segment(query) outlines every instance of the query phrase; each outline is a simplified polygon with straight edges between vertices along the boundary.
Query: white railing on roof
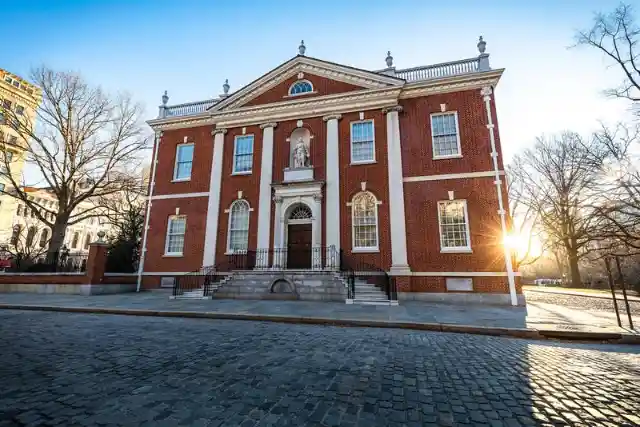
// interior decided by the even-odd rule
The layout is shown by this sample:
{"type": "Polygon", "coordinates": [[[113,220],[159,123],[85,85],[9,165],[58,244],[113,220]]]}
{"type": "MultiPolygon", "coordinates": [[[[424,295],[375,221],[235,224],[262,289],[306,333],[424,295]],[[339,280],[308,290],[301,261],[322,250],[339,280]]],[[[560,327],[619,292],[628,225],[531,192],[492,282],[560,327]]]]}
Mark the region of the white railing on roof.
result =
{"type": "Polygon", "coordinates": [[[399,70],[395,70],[395,76],[404,79],[409,82],[445,77],[462,74],[477,72],[479,71],[479,57],[431,65],[399,70]]]}
{"type": "Polygon", "coordinates": [[[201,113],[205,111],[210,107],[215,104],[218,100],[213,100],[209,99],[211,100],[200,101],[169,106],[164,107],[165,113],[163,117],[171,117],[184,116],[196,114],[201,113]]]}

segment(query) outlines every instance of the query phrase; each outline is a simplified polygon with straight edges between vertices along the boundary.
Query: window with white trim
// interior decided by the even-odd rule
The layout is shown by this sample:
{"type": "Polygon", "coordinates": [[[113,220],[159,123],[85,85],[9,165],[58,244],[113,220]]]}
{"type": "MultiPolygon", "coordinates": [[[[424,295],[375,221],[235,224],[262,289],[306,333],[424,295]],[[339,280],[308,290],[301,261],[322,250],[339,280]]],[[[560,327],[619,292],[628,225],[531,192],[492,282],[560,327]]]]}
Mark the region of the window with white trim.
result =
{"type": "Polygon", "coordinates": [[[466,201],[462,200],[454,200],[450,201],[442,201],[438,202],[438,214],[440,233],[441,251],[458,251],[462,250],[467,251],[471,250],[467,206],[466,201]]]}
{"type": "Polygon", "coordinates": [[[313,85],[307,80],[300,80],[292,84],[289,90],[289,95],[293,96],[296,95],[313,92],[313,85]]]}
{"type": "Polygon", "coordinates": [[[378,241],[378,202],[375,196],[369,192],[361,192],[354,196],[351,203],[352,215],[352,244],[353,250],[378,250],[379,246],[378,241]]]}
{"type": "Polygon", "coordinates": [[[189,180],[191,177],[193,158],[194,148],[194,144],[179,144],[176,148],[176,159],[174,173],[174,180],[189,180]]]}
{"type": "Polygon", "coordinates": [[[246,200],[237,200],[232,205],[230,209],[227,252],[241,252],[246,251],[248,247],[249,225],[250,206],[246,200]]]}
{"type": "Polygon", "coordinates": [[[169,216],[167,231],[165,249],[165,255],[183,255],[184,241],[186,230],[186,216],[169,216]]]}
{"type": "Polygon", "coordinates": [[[253,164],[253,147],[254,139],[253,135],[244,135],[240,136],[236,136],[234,144],[234,152],[233,173],[239,174],[246,173],[251,173],[253,164]]]}
{"type": "Polygon", "coordinates": [[[369,163],[375,161],[374,125],[373,120],[366,120],[368,121],[351,122],[351,163],[369,163]]]}
{"type": "Polygon", "coordinates": [[[458,119],[457,112],[451,112],[447,113],[437,113],[431,115],[431,122],[433,158],[460,157],[461,151],[458,124],[458,119]]]}

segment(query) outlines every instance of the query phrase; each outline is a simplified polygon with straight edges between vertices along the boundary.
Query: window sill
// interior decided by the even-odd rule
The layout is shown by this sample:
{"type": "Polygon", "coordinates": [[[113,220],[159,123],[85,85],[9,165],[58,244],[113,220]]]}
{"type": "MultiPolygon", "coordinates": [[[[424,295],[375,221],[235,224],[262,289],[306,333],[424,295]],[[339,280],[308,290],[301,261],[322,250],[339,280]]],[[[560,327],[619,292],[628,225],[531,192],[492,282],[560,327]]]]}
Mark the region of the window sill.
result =
{"type": "Polygon", "coordinates": [[[378,253],[380,252],[379,248],[354,248],[350,251],[353,253],[378,253]]]}
{"type": "Polygon", "coordinates": [[[370,160],[372,161],[353,161],[349,164],[353,166],[362,165],[376,164],[378,162],[374,160],[370,160]]]}
{"type": "Polygon", "coordinates": [[[460,154],[456,154],[454,155],[439,156],[435,156],[431,159],[435,160],[452,159],[462,158],[463,156],[460,154]]]}
{"type": "Polygon", "coordinates": [[[296,98],[302,96],[309,95],[318,94],[318,91],[313,91],[309,92],[305,92],[297,94],[292,94],[294,95],[289,94],[282,97],[285,99],[290,98],[296,98]]]}
{"type": "Polygon", "coordinates": [[[178,257],[182,257],[184,256],[183,253],[166,253],[162,256],[164,257],[168,257],[173,258],[178,257]]]}
{"type": "Polygon", "coordinates": [[[175,183],[176,182],[186,182],[191,180],[191,177],[187,178],[174,178],[171,182],[175,183]]]}
{"type": "Polygon", "coordinates": [[[242,172],[232,172],[231,176],[244,175],[251,175],[252,173],[252,171],[244,171],[242,172]]]}
{"type": "Polygon", "coordinates": [[[470,248],[441,248],[440,252],[443,253],[466,253],[468,254],[473,253],[472,249],[470,248]]]}

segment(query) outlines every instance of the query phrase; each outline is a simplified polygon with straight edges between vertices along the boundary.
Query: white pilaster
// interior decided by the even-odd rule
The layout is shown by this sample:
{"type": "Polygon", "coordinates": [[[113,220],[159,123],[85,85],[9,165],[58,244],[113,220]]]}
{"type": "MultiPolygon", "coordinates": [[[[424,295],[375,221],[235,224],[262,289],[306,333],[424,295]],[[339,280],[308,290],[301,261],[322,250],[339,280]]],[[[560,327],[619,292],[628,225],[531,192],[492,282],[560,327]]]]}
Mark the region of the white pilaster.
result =
{"type": "Polygon", "coordinates": [[[210,178],[209,195],[205,236],[205,240],[203,262],[203,266],[211,266],[215,265],[215,259],[218,230],[218,224],[220,200],[222,173],[224,138],[227,131],[226,129],[215,129],[212,133],[214,136],[214,143],[212,163],[210,178]]]}
{"type": "Polygon", "coordinates": [[[340,179],[339,174],[339,139],[338,122],[342,116],[338,114],[322,117],[327,122],[326,143],[326,162],[325,195],[326,215],[328,219],[326,223],[326,237],[325,242],[327,247],[333,246],[338,254],[340,250],[340,202],[339,183],[340,179]]]}
{"type": "Polygon", "coordinates": [[[312,230],[312,263],[312,269],[322,269],[322,256],[323,256],[321,244],[322,240],[322,193],[319,192],[313,195],[313,203],[311,207],[313,219],[312,230]]]}
{"type": "Polygon", "coordinates": [[[257,250],[268,250],[270,246],[270,239],[271,199],[271,190],[273,166],[274,129],[277,123],[267,123],[259,126],[263,131],[262,149],[261,170],[259,193],[258,220],[257,243],[257,250]]]}
{"type": "Polygon", "coordinates": [[[389,192],[389,200],[392,261],[391,270],[393,274],[400,275],[405,274],[410,272],[407,257],[406,230],[406,224],[402,167],[402,156],[400,142],[399,113],[402,109],[400,106],[384,109],[387,116],[387,146],[388,168],[389,192]]]}
{"type": "Polygon", "coordinates": [[[284,261],[283,254],[278,250],[282,248],[282,242],[281,238],[283,222],[282,224],[282,208],[283,198],[280,196],[274,196],[273,200],[275,204],[274,215],[274,227],[273,246],[274,250],[273,261],[273,268],[284,268],[284,261]]]}
{"type": "MultiPolygon", "coordinates": [[[[496,148],[495,133],[490,104],[491,100],[492,88],[487,86],[481,90],[481,94],[485,103],[485,107],[487,116],[487,129],[488,127],[492,153],[491,151],[492,162],[494,167],[495,179],[494,183],[496,187],[498,203],[498,213],[500,217],[503,237],[503,243],[508,235],[508,231],[506,221],[506,210],[503,202],[500,173],[497,159],[499,155],[496,148]]],[[[503,244],[504,249],[505,261],[508,279],[511,303],[514,307],[518,305],[515,283],[515,277],[512,264],[511,251],[508,245],[503,244]]]]}

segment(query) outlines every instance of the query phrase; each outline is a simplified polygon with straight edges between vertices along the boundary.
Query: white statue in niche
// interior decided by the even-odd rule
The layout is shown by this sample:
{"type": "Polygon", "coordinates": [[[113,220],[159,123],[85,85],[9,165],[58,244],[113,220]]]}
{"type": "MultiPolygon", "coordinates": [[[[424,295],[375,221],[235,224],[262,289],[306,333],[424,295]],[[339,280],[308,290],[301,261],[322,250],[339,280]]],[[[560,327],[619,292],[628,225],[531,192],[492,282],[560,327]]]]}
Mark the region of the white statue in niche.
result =
{"type": "Polygon", "coordinates": [[[307,147],[302,137],[299,137],[297,142],[293,150],[293,168],[303,168],[309,166],[309,152],[307,147]]]}

